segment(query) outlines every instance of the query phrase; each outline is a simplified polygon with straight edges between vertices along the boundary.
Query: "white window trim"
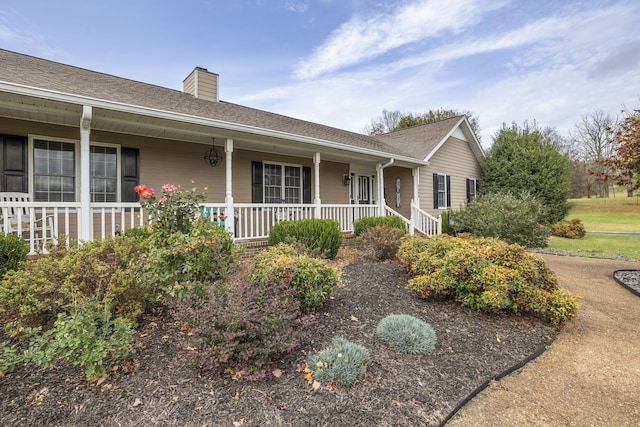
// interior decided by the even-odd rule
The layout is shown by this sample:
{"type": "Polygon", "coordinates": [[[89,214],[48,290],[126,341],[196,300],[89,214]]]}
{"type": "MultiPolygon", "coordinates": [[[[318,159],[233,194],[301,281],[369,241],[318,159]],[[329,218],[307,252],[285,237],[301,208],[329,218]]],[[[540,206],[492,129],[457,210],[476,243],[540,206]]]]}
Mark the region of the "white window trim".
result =
{"type": "MultiPolygon", "coordinates": [[[[68,143],[74,144],[75,149],[74,152],[75,161],[74,168],[76,182],[75,189],[75,193],[74,197],[77,203],[80,199],[80,170],[81,166],[79,148],[80,150],[80,140],[55,137],[33,134],[28,134],[28,176],[29,194],[34,201],[34,177],[35,173],[34,140],[41,140],[68,143]]],[[[117,192],[116,203],[121,202],[121,166],[122,162],[121,155],[121,145],[96,141],[91,141],[90,146],[100,146],[116,148],[117,164],[116,163],[117,192]]]]}
{"type": "Polygon", "coordinates": [[[303,199],[303,190],[304,186],[302,181],[304,178],[303,164],[286,163],[266,160],[262,160],[263,168],[263,175],[262,179],[263,183],[262,185],[263,189],[263,203],[266,203],[266,185],[265,172],[267,164],[276,166],[280,166],[282,175],[281,184],[281,196],[285,196],[286,193],[285,188],[286,188],[285,181],[285,167],[294,167],[299,169],[300,173],[299,202],[302,203],[303,199]]]}
{"type": "Polygon", "coordinates": [[[468,177],[467,179],[471,181],[473,181],[474,189],[473,197],[471,200],[471,201],[475,200],[478,196],[478,184],[480,180],[477,178],[468,177]]]}
{"type": "MultiPolygon", "coordinates": [[[[438,199],[438,209],[441,210],[449,210],[450,206],[447,205],[448,193],[450,192],[450,188],[448,188],[447,183],[447,174],[437,173],[438,179],[439,180],[441,176],[444,178],[444,202],[442,207],[440,204],[438,199]]],[[[438,198],[440,193],[438,189],[438,198]]]]}

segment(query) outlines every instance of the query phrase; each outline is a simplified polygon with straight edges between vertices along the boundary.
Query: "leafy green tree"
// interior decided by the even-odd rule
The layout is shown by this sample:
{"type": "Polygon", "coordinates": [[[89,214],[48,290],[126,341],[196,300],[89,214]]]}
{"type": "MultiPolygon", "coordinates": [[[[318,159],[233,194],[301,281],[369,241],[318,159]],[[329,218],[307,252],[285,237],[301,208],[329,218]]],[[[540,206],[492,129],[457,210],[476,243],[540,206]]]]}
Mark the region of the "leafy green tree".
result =
{"type": "Polygon", "coordinates": [[[494,136],[494,142],[483,163],[483,193],[506,193],[519,194],[527,192],[534,196],[546,207],[548,214],[544,219],[546,224],[552,224],[565,218],[569,211],[570,205],[568,201],[571,182],[569,160],[559,152],[552,140],[548,137],[548,133],[538,127],[536,123],[531,127],[526,121],[521,127],[514,123],[510,127],[503,124],[503,128],[494,136]]]}

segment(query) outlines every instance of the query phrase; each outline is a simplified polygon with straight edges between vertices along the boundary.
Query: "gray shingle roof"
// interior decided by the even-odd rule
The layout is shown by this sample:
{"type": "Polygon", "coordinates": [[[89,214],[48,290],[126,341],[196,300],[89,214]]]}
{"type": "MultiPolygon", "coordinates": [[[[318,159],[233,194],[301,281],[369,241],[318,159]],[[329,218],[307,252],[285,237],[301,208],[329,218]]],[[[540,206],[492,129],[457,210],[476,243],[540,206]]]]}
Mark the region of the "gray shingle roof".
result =
{"type": "Polygon", "coordinates": [[[386,143],[395,147],[411,153],[413,157],[423,160],[431,153],[442,140],[456,125],[464,116],[461,115],[428,124],[416,126],[400,130],[377,136],[378,139],[386,143]]]}
{"type": "Polygon", "coordinates": [[[389,145],[382,140],[365,135],[226,102],[214,102],[196,98],[180,91],[118,77],[9,51],[0,49],[0,81],[97,99],[217,120],[329,141],[354,147],[373,150],[409,158],[417,158],[401,146],[389,145]]]}

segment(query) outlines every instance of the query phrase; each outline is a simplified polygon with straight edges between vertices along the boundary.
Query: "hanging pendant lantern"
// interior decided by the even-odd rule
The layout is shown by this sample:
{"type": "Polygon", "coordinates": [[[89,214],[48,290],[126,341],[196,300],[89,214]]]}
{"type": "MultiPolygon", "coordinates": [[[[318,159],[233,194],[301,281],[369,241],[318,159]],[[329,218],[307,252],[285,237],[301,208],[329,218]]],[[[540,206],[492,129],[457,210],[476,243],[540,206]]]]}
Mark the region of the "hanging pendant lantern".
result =
{"type": "Polygon", "coordinates": [[[218,164],[223,158],[222,154],[218,152],[214,145],[215,141],[215,138],[212,138],[212,148],[207,151],[204,156],[204,160],[211,166],[214,167],[218,165],[218,164]]]}

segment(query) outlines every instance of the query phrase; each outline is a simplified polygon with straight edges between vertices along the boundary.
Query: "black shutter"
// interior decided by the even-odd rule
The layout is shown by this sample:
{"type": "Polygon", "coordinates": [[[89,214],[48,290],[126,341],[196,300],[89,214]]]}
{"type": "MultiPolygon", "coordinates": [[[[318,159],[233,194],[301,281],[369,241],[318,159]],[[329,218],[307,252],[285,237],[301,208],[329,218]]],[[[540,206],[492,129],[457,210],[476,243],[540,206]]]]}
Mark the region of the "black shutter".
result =
{"type": "Polygon", "coordinates": [[[135,148],[129,148],[121,147],[121,202],[139,202],[139,195],[135,192],[134,187],[140,183],[140,172],[139,149],[135,148]]]}
{"type": "Polygon", "coordinates": [[[252,161],[252,199],[252,203],[263,203],[263,166],[262,162],[256,161],[252,161]]]}
{"type": "Polygon", "coordinates": [[[446,207],[449,208],[451,207],[451,182],[450,178],[451,178],[448,174],[446,177],[446,207]]]}
{"type": "Polygon", "coordinates": [[[479,197],[480,195],[480,182],[481,181],[477,180],[475,182],[476,189],[475,187],[476,193],[476,197],[479,197]]]}
{"type": "Polygon", "coordinates": [[[473,184],[472,180],[471,180],[467,178],[466,181],[466,195],[467,203],[469,203],[473,200],[471,200],[471,196],[472,188],[471,188],[473,184]]]}
{"type": "Polygon", "coordinates": [[[25,137],[4,135],[0,135],[0,156],[2,156],[1,163],[1,191],[10,192],[20,192],[24,193],[28,192],[27,150],[27,140],[25,137]]]}
{"type": "Polygon", "coordinates": [[[438,204],[438,174],[434,172],[433,177],[433,189],[434,209],[436,209],[439,207],[438,204]]]}
{"type": "Polygon", "coordinates": [[[311,186],[311,167],[303,167],[303,175],[302,179],[303,191],[303,203],[311,203],[311,193],[312,195],[311,186]]]}

